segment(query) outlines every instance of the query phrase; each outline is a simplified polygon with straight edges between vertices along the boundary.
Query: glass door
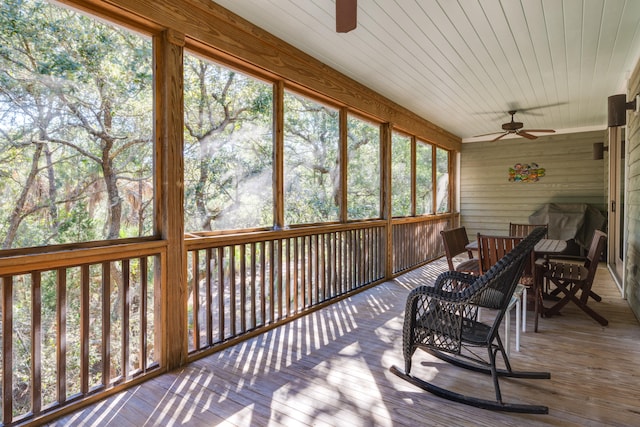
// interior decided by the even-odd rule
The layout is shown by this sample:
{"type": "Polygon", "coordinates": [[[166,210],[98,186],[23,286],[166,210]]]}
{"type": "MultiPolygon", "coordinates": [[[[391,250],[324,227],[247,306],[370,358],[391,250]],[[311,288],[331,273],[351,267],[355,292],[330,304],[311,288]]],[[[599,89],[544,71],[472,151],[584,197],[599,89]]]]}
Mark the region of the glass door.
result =
{"type": "Polygon", "coordinates": [[[609,225],[608,229],[609,235],[609,263],[616,277],[616,282],[624,296],[623,282],[624,264],[624,240],[625,184],[625,127],[618,128],[609,128],[609,213],[608,211],[609,225]]]}

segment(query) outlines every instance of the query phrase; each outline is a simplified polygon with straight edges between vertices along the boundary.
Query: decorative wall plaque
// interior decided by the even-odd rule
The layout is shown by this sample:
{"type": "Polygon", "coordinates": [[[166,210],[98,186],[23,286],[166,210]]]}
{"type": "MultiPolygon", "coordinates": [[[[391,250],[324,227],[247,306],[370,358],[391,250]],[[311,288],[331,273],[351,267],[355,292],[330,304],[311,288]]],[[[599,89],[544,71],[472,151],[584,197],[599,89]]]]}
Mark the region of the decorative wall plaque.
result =
{"type": "Polygon", "coordinates": [[[540,178],[545,176],[545,169],[539,167],[538,163],[532,163],[528,164],[522,163],[516,163],[514,166],[509,168],[509,182],[536,182],[540,178]]]}

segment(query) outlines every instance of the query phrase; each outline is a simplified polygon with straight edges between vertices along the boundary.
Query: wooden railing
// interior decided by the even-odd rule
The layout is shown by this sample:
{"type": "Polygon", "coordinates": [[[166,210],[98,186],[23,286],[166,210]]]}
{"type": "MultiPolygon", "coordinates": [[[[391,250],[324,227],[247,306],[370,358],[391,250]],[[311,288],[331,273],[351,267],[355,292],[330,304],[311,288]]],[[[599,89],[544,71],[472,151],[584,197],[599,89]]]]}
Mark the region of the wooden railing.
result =
{"type": "Polygon", "coordinates": [[[155,330],[156,306],[165,255],[164,242],[148,242],[96,248],[89,248],[0,258],[1,335],[2,426],[28,420],[149,373],[158,367],[155,330]]]}
{"type": "Polygon", "coordinates": [[[441,236],[440,231],[453,226],[455,218],[449,215],[438,217],[418,217],[414,218],[394,219],[392,227],[392,242],[393,266],[392,271],[394,275],[398,274],[416,267],[441,256],[444,254],[444,249],[441,236]]]}
{"type": "MultiPolygon", "coordinates": [[[[16,250],[0,258],[0,370],[2,400],[0,425],[5,426],[47,417],[59,410],[109,394],[165,369],[160,354],[169,334],[160,327],[161,288],[165,286],[167,248],[166,241],[143,241],[135,243],[67,249],[54,248],[21,255],[16,250]]],[[[441,256],[443,252],[439,231],[455,223],[455,215],[394,219],[388,232],[389,221],[379,220],[234,234],[186,236],[187,283],[183,285],[187,294],[188,361],[268,329],[441,256]]]]}
{"type": "Polygon", "coordinates": [[[187,240],[189,293],[189,352],[193,354],[254,330],[287,320],[313,307],[385,278],[385,220],[346,225],[333,225],[239,235],[195,238],[187,240]]]}

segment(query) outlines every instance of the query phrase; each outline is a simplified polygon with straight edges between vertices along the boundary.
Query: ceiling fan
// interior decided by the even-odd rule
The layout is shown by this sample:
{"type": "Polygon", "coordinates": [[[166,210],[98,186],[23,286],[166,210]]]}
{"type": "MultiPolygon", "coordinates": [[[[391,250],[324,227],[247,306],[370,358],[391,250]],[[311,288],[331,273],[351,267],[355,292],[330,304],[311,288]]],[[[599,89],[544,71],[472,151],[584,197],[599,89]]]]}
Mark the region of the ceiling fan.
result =
{"type": "Polygon", "coordinates": [[[539,138],[535,135],[531,134],[531,132],[539,132],[554,133],[556,130],[546,129],[523,129],[524,125],[522,122],[518,122],[514,121],[514,116],[517,112],[517,110],[511,110],[507,113],[511,115],[511,121],[503,124],[502,125],[503,132],[496,132],[485,134],[479,135],[475,135],[478,137],[491,135],[500,134],[490,142],[496,141],[504,137],[509,134],[515,134],[522,137],[530,139],[534,139],[539,138]]]}
{"type": "Polygon", "coordinates": [[[357,0],[336,0],[336,31],[340,33],[346,33],[356,28],[357,22],[357,0]]]}

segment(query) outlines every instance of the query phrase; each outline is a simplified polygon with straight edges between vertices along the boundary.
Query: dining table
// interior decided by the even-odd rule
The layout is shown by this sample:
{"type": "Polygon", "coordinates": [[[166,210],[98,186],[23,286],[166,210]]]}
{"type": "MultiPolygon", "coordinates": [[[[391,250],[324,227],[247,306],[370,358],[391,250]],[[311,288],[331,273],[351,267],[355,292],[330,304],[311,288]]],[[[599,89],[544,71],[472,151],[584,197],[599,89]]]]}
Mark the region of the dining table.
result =
{"type": "MultiPolygon", "coordinates": [[[[539,256],[544,256],[561,255],[567,248],[567,243],[565,240],[553,239],[542,239],[534,246],[534,252],[539,256]]],[[[468,243],[465,247],[467,250],[476,251],[478,250],[478,245],[477,240],[473,240],[468,243]]]]}

